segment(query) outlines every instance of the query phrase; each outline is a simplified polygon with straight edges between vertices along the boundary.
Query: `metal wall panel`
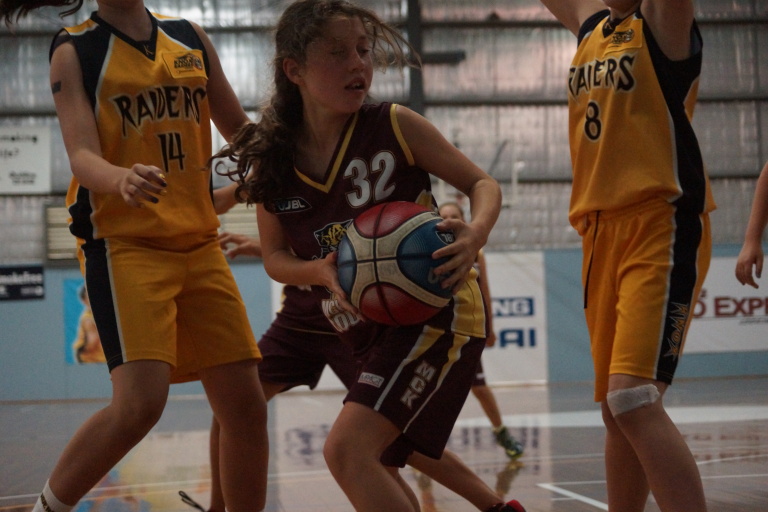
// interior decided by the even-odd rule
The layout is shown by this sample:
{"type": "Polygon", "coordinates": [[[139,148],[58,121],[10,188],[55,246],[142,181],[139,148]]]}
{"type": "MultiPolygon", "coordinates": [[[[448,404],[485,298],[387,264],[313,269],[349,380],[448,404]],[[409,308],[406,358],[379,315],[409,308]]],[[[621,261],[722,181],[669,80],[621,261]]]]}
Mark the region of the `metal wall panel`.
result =
{"type": "Polygon", "coordinates": [[[426,96],[429,101],[451,99],[460,100],[512,101],[565,99],[565,82],[569,65],[575,49],[575,39],[568,31],[557,29],[523,27],[514,29],[458,28],[430,29],[425,32],[424,52],[457,50],[465,52],[466,59],[455,65],[427,65],[424,70],[426,96]]]}
{"type": "MultiPolygon", "coordinates": [[[[488,247],[516,249],[578,246],[578,237],[566,222],[571,172],[567,137],[566,78],[576,39],[560,26],[538,0],[422,0],[423,48],[426,53],[462,50],[466,57],[455,64],[427,64],[423,70],[425,115],[470,157],[502,183],[506,204],[488,247]]],[[[754,180],[768,156],[768,2],[751,0],[696,0],[696,8],[705,44],[700,94],[694,122],[719,207],[712,220],[716,243],[740,243],[754,190],[754,180]]],[[[0,263],[42,260],[44,252],[44,207],[50,202],[61,202],[71,176],[48,85],[48,51],[52,37],[61,26],[74,24],[87,18],[95,4],[88,1],[78,14],[62,21],[56,9],[37,10],[15,28],[15,36],[0,25],[0,57],[4,72],[0,74],[0,126],[51,126],[53,196],[0,196],[0,263]]],[[[289,0],[155,0],[148,4],[155,12],[186,17],[202,25],[212,39],[233,88],[254,119],[256,109],[268,96],[271,83],[272,27],[289,0]]],[[[373,99],[408,103],[412,70],[377,73],[371,93],[373,99]]],[[[408,2],[404,0],[364,0],[360,2],[403,27],[408,2]]],[[[214,132],[214,147],[225,142],[214,132]]]]}

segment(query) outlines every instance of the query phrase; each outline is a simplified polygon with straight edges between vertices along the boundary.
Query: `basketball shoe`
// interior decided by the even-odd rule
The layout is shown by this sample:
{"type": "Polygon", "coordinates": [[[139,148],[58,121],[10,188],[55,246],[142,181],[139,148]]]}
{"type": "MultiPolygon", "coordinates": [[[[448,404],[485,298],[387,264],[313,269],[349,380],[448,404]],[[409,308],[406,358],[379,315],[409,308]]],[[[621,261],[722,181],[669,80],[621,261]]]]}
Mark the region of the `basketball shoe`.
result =
{"type": "Polygon", "coordinates": [[[522,456],[524,451],[522,444],[517,441],[513,436],[511,436],[505,426],[501,426],[499,429],[493,429],[497,444],[504,448],[506,454],[511,460],[515,460],[522,456]]]}

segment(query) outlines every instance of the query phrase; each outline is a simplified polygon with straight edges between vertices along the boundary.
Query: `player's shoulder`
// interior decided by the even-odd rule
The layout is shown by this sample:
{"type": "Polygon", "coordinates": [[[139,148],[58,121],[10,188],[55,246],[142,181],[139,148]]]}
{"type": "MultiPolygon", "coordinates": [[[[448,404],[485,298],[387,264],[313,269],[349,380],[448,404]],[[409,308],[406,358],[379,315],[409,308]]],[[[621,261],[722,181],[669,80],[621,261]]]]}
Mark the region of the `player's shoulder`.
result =
{"type": "Polygon", "coordinates": [[[593,13],[586,18],[580,26],[579,29],[577,38],[579,43],[585,38],[594,32],[595,28],[597,28],[599,24],[610,17],[610,11],[607,9],[603,9],[593,13]]]}
{"type": "Polygon", "coordinates": [[[195,33],[199,35],[202,30],[196,23],[182,17],[166,15],[153,12],[148,13],[155,19],[157,24],[162,30],[167,32],[171,35],[195,33]]]}

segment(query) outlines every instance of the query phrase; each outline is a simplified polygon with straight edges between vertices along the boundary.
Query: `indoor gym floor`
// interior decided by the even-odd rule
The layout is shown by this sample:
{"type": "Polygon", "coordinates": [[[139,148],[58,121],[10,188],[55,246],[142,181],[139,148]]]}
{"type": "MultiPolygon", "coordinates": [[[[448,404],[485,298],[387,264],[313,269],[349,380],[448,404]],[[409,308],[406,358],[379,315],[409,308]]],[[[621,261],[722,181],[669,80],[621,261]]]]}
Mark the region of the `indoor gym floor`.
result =
{"type": "MultiPolygon", "coordinates": [[[[607,510],[603,463],[603,430],[598,406],[591,401],[591,383],[494,387],[495,394],[510,432],[524,442],[526,453],[517,463],[510,464],[502,450],[494,443],[489,424],[473,396],[469,397],[448,444],[488,485],[522,502],[529,512],[588,512],[607,510]]],[[[749,378],[678,380],[665,396],[665,405],[685,437],[697,461],[702,476],[710,512],[768,512],[768,376],[749,378]]],[[[159,424],[74,510],[82,512],[193,512],[178,496],[181,489],[206,506],[211,484],[207,457],[210,410],[203,396],[172,397],[159,424]]],[[[353,510],[325,467],[321,448],[344,395],[333,391],[293,392],[277,396],[270,404],[270,468],[267,511],[304,511],[347,512],[353,510]]],[[[106,401],[0,402],[0,511],[29,512],[65,443],[86,417],[105,405],[106,401]]],[[[422,511],[471,512],[474,507],[444,488],[405,468],[403,474],[422,501],[422,511]]],[[[651,497],[645,512],[659,511],[651,497]]]]}

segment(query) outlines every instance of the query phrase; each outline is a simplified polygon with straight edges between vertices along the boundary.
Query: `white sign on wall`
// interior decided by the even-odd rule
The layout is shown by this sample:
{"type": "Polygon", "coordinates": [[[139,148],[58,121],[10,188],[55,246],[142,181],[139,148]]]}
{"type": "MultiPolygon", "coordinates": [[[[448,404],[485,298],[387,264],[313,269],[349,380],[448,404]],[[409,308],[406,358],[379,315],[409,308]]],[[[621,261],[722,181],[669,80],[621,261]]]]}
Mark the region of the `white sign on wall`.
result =
{"type": "Polygon", "coordinates": [[[487,383],[492,384],[527,382],[544,382],[548,380],[545,280],[543,252],[498,252],[485,254],[493,312],[493,327],[498,339],[495,347],[487,347],[483,355],[483,362],[487,383]]]}
{"type": "Polygon", "coordinates": [[[0,127],[0,194],[47,194],[51,192],[51,138],[49,125],[40,127],[0,127]]]}
{"type": "Polygon", "coordinates": [[[736,257],[713,258],[698,302],[694,308],[694,318],[690,325],[684,351],[686,353],[702,353],[764,351],[768,350],[768,284],[765,279],[757,280],[760,288],[756,289],[749,286],[743,286],[737,280],[734,273],[736,262],[736,257]]]}

